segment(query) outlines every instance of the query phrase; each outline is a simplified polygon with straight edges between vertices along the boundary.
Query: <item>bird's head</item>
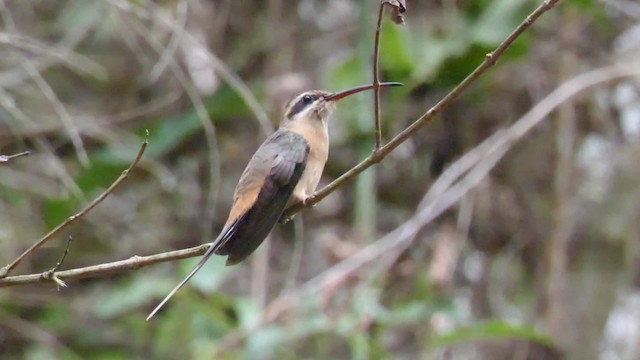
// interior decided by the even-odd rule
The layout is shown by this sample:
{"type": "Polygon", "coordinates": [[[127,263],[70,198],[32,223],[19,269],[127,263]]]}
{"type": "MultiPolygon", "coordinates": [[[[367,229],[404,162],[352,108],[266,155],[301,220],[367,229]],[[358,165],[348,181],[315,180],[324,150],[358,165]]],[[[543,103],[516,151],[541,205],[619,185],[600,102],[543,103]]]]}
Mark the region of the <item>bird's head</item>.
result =
{"type": "MultiPolygon", "coordinates": [[[[365,85],[338,92],[332,93],[320,90],[313,90],[302,93],[297,96],[289,102],[285,109],[283,125],[303,120],[320,122],[326,124],[329,117],[335,108],[337,101],[356,93],[367,90],[373,89],[373,85],[365,85]]],[[[380,83],[380,87],[397,86],[403,85],[400,83],[392,82],[380,83]]]]}

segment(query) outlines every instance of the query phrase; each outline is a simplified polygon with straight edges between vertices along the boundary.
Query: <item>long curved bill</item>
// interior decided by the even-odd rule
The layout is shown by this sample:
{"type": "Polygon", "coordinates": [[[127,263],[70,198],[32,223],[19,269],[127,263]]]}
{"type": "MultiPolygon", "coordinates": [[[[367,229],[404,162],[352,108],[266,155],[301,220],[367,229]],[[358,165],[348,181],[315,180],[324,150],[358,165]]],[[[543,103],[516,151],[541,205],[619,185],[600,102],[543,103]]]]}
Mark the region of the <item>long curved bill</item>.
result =
{"type": "MultiPolygon", "coordinates": [[[[325,101],[337,101],[353,94],[372,89],[374,88],[373,83],[368,85],[364,85],[345,90],[333,93],[325,97],[325,101]]],[[[379,84],[380,87],[403,86],[403,84],[398,82],[384,82],[379,84]]]]}

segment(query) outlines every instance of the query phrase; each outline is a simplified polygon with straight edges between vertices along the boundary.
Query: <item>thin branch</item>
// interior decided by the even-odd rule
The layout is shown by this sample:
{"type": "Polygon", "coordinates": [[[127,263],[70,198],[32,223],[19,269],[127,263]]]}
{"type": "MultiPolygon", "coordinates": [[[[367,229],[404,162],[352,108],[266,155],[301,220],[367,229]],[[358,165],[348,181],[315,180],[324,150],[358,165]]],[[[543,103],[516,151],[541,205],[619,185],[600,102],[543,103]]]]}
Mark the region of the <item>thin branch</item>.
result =
{"type": "MultiPolygon", "coordinates": [[[[216,71],[220,78],[226,82],[243,100],[258,121],[266,137],[273,132],[273,127],[265,111],[248,86],[231,68],[213,53],[211,53],[211,65],[216,71]]],[[[183,29],[169,17],[160,15],[152,12],[142,6],[135,5],[130,2],[119,0],[108,0],[109,3],[118,9],[125,12],[130,13],[144,20],[151,19],[155,19],[159,21],[164,25],[169,27],[182,34],[187,40],[197,43],[202,43],[199,39],[186,29],[183,29]]]]}
{"type": "Polygon", "coordinates": [[[374,42],[373,65],[373,81],[374,103],[375,145],[374,151],[378,151],[382,144],[380,113],[380,91],[379,68],[379,48],[382,24],[382,19],[385,7],[390,5],[394,10],[394,14],[397,15],[396,19],[402,19],[401,13],[405,13],[406,9],[403,2],[386,0],[381,1],[378,15],[374,42]]]}
{"type": "MultiPolygon", "coordinates": [[[[180,250],[173,251],[147,256],[133,256],[128,259],[68,270],[56,272],[57,278],[64,281],[68,281],[94,277],[99,277],[122,272],[128,270],[133,270],[160,263],[199,256],[203,255],[211,244],[204,244],[199,246],[180,250]]],[[[23,275],[11,276],[0,279],[0,287],[5,287],[39,283],[46,283],[51,281],[47,277],[48,271],[42,273],[23,275]]]]}
{"type": "MultiPolygon", "coordinates": [[[[82,38],[70,40],[65,39],[57,44],[51,45],[21,34],[15,34],[3,31],[0,31],[0,44],[8,46],[41,57],[38,59],[34,60],[36,68],[41,72],[59,63],[64,65],[69,69],[81,75],[88,75],[100,79],[104,79],[108,76],[105,68],[97,62],[88,57],[75,52],[73,48],[78,43],[82,41],[82,38]]],[[[8,70],[0,72],[0,84],[6,91],[22,84],[30,75],[22,68],[15,70],[8,70]]]]}
{"type": "Polygon", "coordinates": [[[133,170],[140,160],[148,145],[148,141],[146,137],[135,159],[128,169],[122,172],[122,173],[111,186],[82,210],[76,214],[71,216],[40,239],[19,256],[12,262],[6,266],[0,269],[0,279],[4,278],[26,257],[69,226],[79,220],[111,194],[124,180],[128,178],[129,174],[133,170]]]}
{"type": "MultiPolygon", "coordinates": [[[[64,163],[56,156],[54,151],[50,144],[41,136],[36,136],[33,140],[36,147],[40,152],[48,155],[47,163],[52,169],[67,189],[78,198],[83,198],[83,194],[81,190],[69,173],[64,163]]],[[[5,88],[0,82],[0,105],[21,124],[25,124],[29,128],[36,128],[39,126],[17,106],[14,97],[5,88]]],[[[8,131],[15,134],[15,132],[11,124],[13,122],[8,122],[8,131]]]]}
{"type": "MultiPolygon", "coordinates": [[[[571,79],[552,92],[507,130],[500,130],[463,156],[446,170],[438,181],[443,180],[443,185],[434,184],[418,207],[418,213],[411,219],[379,240],[364,248],[355,255],[344,260],[311,280],[294,292],[298,296],[316,289],[339,274],[343,276],[380,257],[408,239],[417,231],[416,226],[432,220],[458,201],[471,189],[480,182],[507,152],[537,125],[547,119],[549,114],[555,110],[564,102],[602,84],[627,78],[640,76],[640,68],[631,64],[620,64],[594,70],[571,79]]],[[[135,269],[159,263],[203,255],[211,244],[204,244],[196,247],[146,256],[134,256],[128,259],[114,262],[57,272],[59,279],[72,280],[93,277],[97,277],[135,269]]],[[[0,279],[0,287],[4,287],[47,282],[44,276],[45,272],[36,274],[13,276],[0,279]]],[[[268,308],[274,307],[277,303],[292,301],[293,292],[274,301],[268,308]]]]}
{"type": "MultiPolygon", "coordinates": [[[[206,141],[208,148],[209,178],[209,188],[207,192],[205,207],[205,219],[202,224],[208,224],[212,222],[215,216],[215,204],[217,200],[217,188],[215,185],[219,183],[220,177],[220,167],[219,154],[214,123],[210,117],[202,98],[187,77],[183,70],[175,59],[171,58],[168,64],[171,71],[183,88],[193,105],[204,132],[206,141]]],[[[157,41],[145,28],[141,29],[136,29],[147,41],[147,42],[158,54],[162,54],[162,44],[157,41]]],[[[211,239],[211,227],[204,225],[202,233],[202,239],[211,239]]],[[[181,29],[176,26],[176,30],[181,29]]]]}
{"type": "MultiPolygon", "coordinates": [[[[481,180],[514,143],[519,140],[561,103],[589,88],[614,80],[638,75],[639,71],[628,64],[623,64],[600,69],[584,74],[569,81],[553,92],[506,132],[489,138],[485,157],[472,157],[478,159],[485,159],[477,169],[472,169],[468,183],[452,185],[446,193],[452,192],[450,196],[443,197],[435,196],[436,202],[419,206],[420,211],[414,219],[423,224],[427,216],[432,219],[439,213],[456,202],[460,197],[481,180]]],[[[491,67],[512,42],[541,15],[555,5],[558,0],[549,0],[532,12],[527,18],[492,54],[488,54],[484,62],[459,85],[442,100],[378,151],[310,198],[305,207],[316,203],[370,166],[384,158],[387,154],[413,134],[422,126],[436,115],[481,75],[487,68],[491,67]]],[[[138,268],[158,263],[203,255],[210,245],[205,244],[197,247],[143,257],[135,256],[129,259],[115,262],[58,272],[58,277],[67,280],[101,276],[138,268]]],[[[350,272],[369,262],[396,245],[400,238],[407,238],[407,231],[399,228],[368,247],[323,273],[295,292],[299,295],[319,286],[336,273],[332,269],[341,273],[350,272]]],[[[0,279],[0,287],[11,286],[48,281],[40,274],[31,274],[0,279]]],[[[291,207],[286,212],[290,217],[304,207],[291,207]]],[[[291,299],[290,295],[278,302],[291,299]]],[[[407,225],[413,229],[415,222],[407,225]]],[[[431,190],[427,197],[433,194],[431,190]]]]}
{"type": "Polygon", "coordinates": [[[549,115],[564,103],[588,90],[609,82],[627,78],[640,76],[640,68],[629,64],[620,64],[594,70],[576,77],[566,82],[548,95],[527,113],[506,130],[499,130],[450,166],[451,172],[444,181],[448,185],[441,186],[434,192],[434,187],[425,195],[414,216],[395,229],[350,257],[327,269],[293,291],[276,298],[266,308],[261,319],[249,328],[240,329],[225,336],[217,345],[213,357],[240,345],[242,341],[256,331],[276,321],[287,311],[293,309],[300,304],[308,304],[304,297],[314,295],[331,284],[351,276],[361,268],[374,262],[379,263],[382,257],[396,254],[397,247],[408,247],[419,231],[460,200],[471,190],[481,182],[517,142],[521,140],[538,125],[547,119],[549,115]]]}
{"type": "Polygon", "coordinates": [[[19,157],[26,156],[30,155],[30,151],[25,151],[16,154],[10,155],[0,155],[0,163],[5,163],[10,161],[15,158],[19,157]]]}
{"type": "Polygon", "coordinates": [[[484,61],[469,75],[440,101],[409,126],[381,148],[375,151],[368,157],[335,180],[305,200],[304,204],[300,202],[285,209],[281,219],[283,223],[289,221],[291,217],[303,209],[315,205],[337,189],[343,186],[368,168],[384,159],[387,155],[432,120],[447,107],[465,90],[473,83],[486,71],[495,64],[500,57],[522,33],[526,30],[544,13],[553,7],[560,0],[546,0],[525,19],[492,53],[487,54],[484,61]]]}
{"type": "Polygon", "coordinates": [[[60,266],[61,266],[69,252],[69,249],[72,238],[73,237],[69,236],[64,250],[62,255],[60,259],[53,268],[43,274],[45,278],[46,278],[52,281],[59,287],[67,287],[65,282],[58,278],[56,272],[60,266]]]}
{"type": "Polygon", "coordinates": [[[51,86],[43,76],[27,57],[21,55],[23,66],[34,82],[48,101],[60,119],[67,133],[76,152],[78,159],[83,166],[88,167],[89,165],[89,159],[84,144],[77,127],[74,122],[71,116],[51,86]]]}
{"type": "Polygon", "coordinates": [[[172,29],[171,37],[169,41],[156,64],[153,67],[149,75],[151,83],[155,83],[160,77],[170,63],[174,61],[173,59],[177,50],[179,47],[182,40],[183,33],[186,27],[188,6],[187,1],[181,0],[177,2],[176,11],[176,16],[175,25],[172,29]]]}
{"type": "Polygon", "coordinates": [[[374,42],[373,67],[373,81],[374,103],[375,138],[375,147],[374,151],[378,151],[380,148],[382,143],[380,117],[380,92],[379,69],[379,46],[382,21],[382,17],[384,12],[384,8],[387,1],[382,1],[380,4],[374,42]]]}

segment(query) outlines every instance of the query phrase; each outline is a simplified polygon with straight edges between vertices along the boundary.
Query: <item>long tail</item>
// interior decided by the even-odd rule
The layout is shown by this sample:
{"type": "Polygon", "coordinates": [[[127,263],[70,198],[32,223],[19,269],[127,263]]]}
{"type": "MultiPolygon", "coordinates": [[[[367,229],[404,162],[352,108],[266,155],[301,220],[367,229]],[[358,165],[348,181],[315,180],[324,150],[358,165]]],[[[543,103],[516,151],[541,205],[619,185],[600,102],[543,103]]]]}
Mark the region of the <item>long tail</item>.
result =
{"type": "Polygon", "coordinates": [[[228,236],[232,227],[229,229],[225,230],[212,244],[199,262],[195,266],[191,272],[176,286],[148,316],[146,319],[147,321],[156,314],[173,295],[186,283],[196,274],[207,261],[216,250],[224,243],[224,239],[228,236]]]}

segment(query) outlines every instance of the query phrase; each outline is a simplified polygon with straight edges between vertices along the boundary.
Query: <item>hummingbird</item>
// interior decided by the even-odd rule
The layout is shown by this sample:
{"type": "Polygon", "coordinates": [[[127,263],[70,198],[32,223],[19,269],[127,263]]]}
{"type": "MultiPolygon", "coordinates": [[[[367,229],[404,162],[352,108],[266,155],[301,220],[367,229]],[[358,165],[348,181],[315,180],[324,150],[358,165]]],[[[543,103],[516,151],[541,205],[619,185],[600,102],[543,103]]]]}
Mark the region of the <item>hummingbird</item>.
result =
{"type": "MultiPolygon", "coordinates": [[[[266,139],[252,157],[242,174],[233,194],[233,204],[223,229],[194,268],[163,300],[148,316],[148,320],[189,280],[196,274],[212,254],[227,256],[226,265],[234,265],[248,257],[262,242],[278,221],[286,207],[305,200],[313,194],[320,180],[328,155],[329,146],[328,121],[338,101],[353,94],[372,89],[374,85],[364,85],[333,93],[320,90],[311,90],[298,95],[289,102],[285,109],[284,116],[279,129],[266,139]]],[[[380,87],[399,86],[403,84],[395,82],[380,83],[380,87]]]]}

